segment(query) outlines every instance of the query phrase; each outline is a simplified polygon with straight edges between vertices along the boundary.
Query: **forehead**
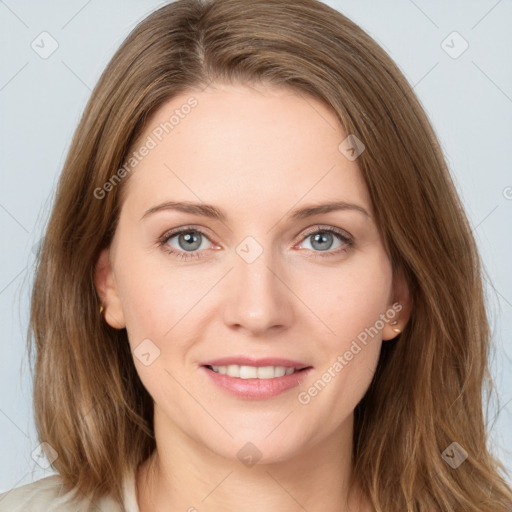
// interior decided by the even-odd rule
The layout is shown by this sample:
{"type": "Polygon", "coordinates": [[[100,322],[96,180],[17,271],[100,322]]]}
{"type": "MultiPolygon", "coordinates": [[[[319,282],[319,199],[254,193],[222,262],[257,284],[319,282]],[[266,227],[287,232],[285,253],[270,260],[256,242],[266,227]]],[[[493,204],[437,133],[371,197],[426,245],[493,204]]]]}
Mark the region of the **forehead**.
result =
{"type": "Polygon", "coordinates": [[[153,114],[132,150],[138,153],[145,146],[150,148],[133,163],[127,185],[126,202],[142,207],[143,203],[170,200],[188,200],[230,205],[252,210],[273,205],[290,208],[299,201],[307,203],[319,200],[359,200],[362,206],[370,209],[368,194],[356,161],[349,160],[338,147],[347,138],[335,114],[324,102],[285,87],[216,84],[204,90],[185,92],[167,102],[153,114]]]}

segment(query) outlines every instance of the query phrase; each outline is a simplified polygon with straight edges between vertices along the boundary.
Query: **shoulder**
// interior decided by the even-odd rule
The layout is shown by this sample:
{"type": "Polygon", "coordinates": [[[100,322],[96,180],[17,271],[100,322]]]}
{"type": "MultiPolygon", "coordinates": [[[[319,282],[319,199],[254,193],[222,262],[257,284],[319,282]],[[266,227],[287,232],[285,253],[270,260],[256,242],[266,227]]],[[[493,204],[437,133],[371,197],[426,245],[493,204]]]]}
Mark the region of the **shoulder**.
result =
{"type": "MultiPolygon", "coordinates": [[[[91,503],[87,500],[72,501],[74,494],[73,492],[66,493],[63,491],[62,478],[58,475],[53,475],[31,483],[20,486],[0,494],[0,512],[87,512],[91,507],[91,503]]],[[[118,508],[109,506],[105,501],[106,508],[101,508],[102,512],[117,512],[118,508]]]]}
{"type": "Polygon", "coordinates": [[[17,487],[0,494],[0,512],[12,512],[25,511],[29,512],[59,510],[51,507],[58,501],[62,491],[62,485],[61,478],[57,475],[53,475],[34,482],[17,487]]]}

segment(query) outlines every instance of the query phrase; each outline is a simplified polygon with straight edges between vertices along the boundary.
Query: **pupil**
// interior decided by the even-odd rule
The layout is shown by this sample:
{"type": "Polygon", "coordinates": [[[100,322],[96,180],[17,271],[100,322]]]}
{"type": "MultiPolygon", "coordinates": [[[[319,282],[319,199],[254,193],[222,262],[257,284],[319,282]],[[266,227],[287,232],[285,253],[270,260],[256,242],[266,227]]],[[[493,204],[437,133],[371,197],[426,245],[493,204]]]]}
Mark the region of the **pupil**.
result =
{"type": "Polygon", "coordinates": [[[182,234],[180,238],[186,242],[185,247],[182,247],[186,250],[192,250],[196,249],[200,246],[199,237],[193,232],[188,232],[190,233],[182,234]],[[190,234],[193,233],[195,234],[190,234]]]}
{"type": "MultiPolygon", "coordinates": [[[[330,236],[332,239],[332,235],[329,233],[316,233],[318,234],[314,235],[312,246],[315,247],[314,243],[319,243],[321,244],[326,242],[329,238],[330,236]]],[[[323,249],[327,249],[332,245],[328,243],[328,247],[323,247],[321,246],[316,248],[323,249]]]]}

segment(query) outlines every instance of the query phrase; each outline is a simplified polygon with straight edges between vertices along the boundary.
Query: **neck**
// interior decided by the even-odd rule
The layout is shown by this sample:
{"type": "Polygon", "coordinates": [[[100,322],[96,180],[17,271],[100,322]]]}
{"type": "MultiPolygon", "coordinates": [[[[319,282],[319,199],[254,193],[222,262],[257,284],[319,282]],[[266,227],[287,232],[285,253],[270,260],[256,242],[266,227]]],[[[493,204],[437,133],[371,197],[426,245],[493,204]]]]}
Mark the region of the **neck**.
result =
{"type": "Polygon", "coordinates": [[[230,459],[220,456],[188,436],[174,425],[165,424],[165,428],[160,428],[155,413],[155,430],[157,449],[152,456],[140,465],[136,477],[139,512],[170,511],[180,510],[190,512],[228,512],[240,510],[247,512],[298,512],[322,510],[332,510],[356,512],[371,510],[358,489],[348,489],[352,469],[351,465],[353,421],[352,416],[334,432],[314,445],[298,451],[293,457],[267,464],[256,464],[250,467],[243,464],[236,458],[230,459]]]}

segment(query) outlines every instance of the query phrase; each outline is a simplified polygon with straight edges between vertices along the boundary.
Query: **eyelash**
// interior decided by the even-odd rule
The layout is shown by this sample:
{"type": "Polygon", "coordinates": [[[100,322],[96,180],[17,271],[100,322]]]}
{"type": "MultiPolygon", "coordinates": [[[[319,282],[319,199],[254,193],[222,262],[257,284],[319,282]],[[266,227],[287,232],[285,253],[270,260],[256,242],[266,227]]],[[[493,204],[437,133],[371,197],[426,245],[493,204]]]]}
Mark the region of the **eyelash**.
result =
{"type": "MultiPolygon", "coordinates": [[[[166,243],[172,238],[183,233],[198,233],[210,240],[204,232],[197,228],[190,226],[186,226],[176,230],[168,231],[158,239],[158,246],[162,248],[165,252],[184,260],[198,259],[203,257],[199,255],[202,251],[193,251],[195,252],[180,251],[170,248],[170,246],[166,243]]],[[[318,253],[318,257],[331,257],[347,251],[353,244],[353,240],[342,231],[331,227],[315,226],[313,231],[310,231],[305,234],[301,241],[302,242],[310,236],[320,233],[331,233],[347,246],[333,251],[312,251],[318,253]]]]}

